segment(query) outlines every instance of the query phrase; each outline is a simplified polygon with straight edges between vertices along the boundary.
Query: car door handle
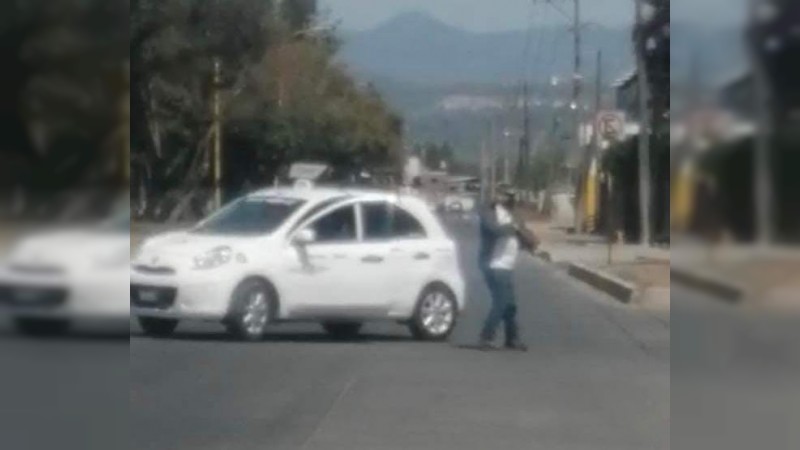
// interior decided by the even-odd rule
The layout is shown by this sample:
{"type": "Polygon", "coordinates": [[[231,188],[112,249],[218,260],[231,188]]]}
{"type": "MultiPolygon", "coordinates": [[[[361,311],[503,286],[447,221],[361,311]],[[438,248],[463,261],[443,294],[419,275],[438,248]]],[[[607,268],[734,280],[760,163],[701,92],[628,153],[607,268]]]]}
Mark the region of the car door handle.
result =
{"type": "Polygon", "coordinates": [[[425,252],[420,252],[415,254],[414,255],[414,259],[417,260],[426,260],[430,259],[431,255],[425,252]]]}
{"type": "Polygon", "coordinates": [[[362,258],[361,261],[365,263],[369,263],[373,264],[382,263],[384,260],[384,258],[380,256],[374,255],[367,255],[362,258]]]}

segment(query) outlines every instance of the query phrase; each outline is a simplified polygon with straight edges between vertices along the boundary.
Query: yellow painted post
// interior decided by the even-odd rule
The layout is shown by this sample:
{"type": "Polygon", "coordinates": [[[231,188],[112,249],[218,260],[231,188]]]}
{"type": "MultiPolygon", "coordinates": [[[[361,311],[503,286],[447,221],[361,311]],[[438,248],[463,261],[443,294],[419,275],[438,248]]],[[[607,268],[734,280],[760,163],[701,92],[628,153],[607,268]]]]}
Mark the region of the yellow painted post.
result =
{"type": "Polygon", "coordinates": [[[594,232],[596,229],[596,221],[598,210],[598,165],[597,158],[594,156],[590,162],[585,187],[585,199],[584,203],[585,211],[585,230],[588,232],[594,232]]]}

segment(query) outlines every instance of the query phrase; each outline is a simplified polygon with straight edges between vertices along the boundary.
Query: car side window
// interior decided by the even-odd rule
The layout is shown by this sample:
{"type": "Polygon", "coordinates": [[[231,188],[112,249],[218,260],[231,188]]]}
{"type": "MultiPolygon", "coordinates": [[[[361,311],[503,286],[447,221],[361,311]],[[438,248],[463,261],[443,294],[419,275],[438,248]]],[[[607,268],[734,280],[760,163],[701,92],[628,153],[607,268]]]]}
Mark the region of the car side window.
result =
{"type": "Polygon", "coordinates": [[[393,236],[400,238],[421,238],[426,236],[425,230],[416,218],[406,211],[400,208],[394,208],[393,225],[393,236]]]}
{"type": "Polygon", "coordinates": [[[300,217],[291,228],[291,231],[296,231],[300,226],[308,221],[312,217],[319,213],[325,209],[334,205],[337,203],[348,199],[348,196],[341,196],[339,197],[335,197],[321,202],[311,208],[300,217]]]}
{"type": "Polygon", "coordinates": [[[316,232],[316,243],[330,243],[356,241],[357,237],[356,217],[355,208],[352,204],[338,209],[322,217],[313,223],[310,227],[316,232]]]}
{"type": "Polygon", "coordinates": [[[401,208],[389,204],[384,202],[378,203],[366,203],[362,205],[362,209],[364,221],[364,236],[366,240],[403,239],[425,237],[424,227],[409,213],[401,208]]]}

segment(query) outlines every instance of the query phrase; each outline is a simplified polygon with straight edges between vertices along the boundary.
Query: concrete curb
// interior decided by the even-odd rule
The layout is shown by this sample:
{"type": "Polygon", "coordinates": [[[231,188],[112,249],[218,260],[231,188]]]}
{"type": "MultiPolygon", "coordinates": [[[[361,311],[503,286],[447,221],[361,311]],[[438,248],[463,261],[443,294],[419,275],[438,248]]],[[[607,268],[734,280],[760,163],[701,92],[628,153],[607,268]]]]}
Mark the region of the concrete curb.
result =
{"type": "Polygon", "coordinates": [[[603,271],[589,267],[579,263],[571,263],[567,266],[569,275],[601,291],[626,304],[633,302],[636,298],[637,292],[635,285],[622,279],[603,271]]]}
{"type": "Polygon", "coordinates": [[[745,288],[730,281],[709,273],[705,273],[701,270],[693,269],[672,265],[670,269],[671,281],[680,283],[694,289],[698,290],[727,302],[734,303],[740,302],[747,296],[747,292],[745,288]]]}

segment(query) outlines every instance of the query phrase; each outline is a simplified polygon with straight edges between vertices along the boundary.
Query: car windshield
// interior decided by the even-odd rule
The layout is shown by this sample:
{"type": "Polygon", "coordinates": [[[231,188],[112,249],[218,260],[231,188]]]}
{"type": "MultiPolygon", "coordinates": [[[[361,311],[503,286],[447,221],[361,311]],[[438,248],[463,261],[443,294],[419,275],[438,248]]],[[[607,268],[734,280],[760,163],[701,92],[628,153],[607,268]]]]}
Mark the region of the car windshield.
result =
{"type": "Polygon", "coordinates": [[[99,223],[99,231],[104,232],[111,233],[130,234],[131,224],[130,215],[129,211],[125,211],[110,217],[99,223]]]}
{"type": "Polygon", "coordinates": [[[302,200],[290,198],[264,196],[262,197],[249,197],[239,200],[224,208],[201,223],[191,231],[194,233],[205,234],[248,235],[271,233],[304,204],[302,200]]]}

